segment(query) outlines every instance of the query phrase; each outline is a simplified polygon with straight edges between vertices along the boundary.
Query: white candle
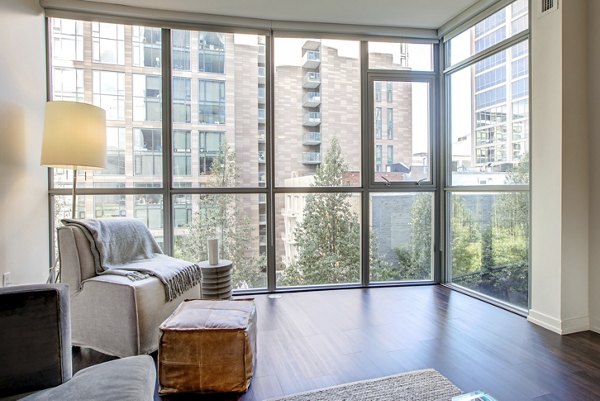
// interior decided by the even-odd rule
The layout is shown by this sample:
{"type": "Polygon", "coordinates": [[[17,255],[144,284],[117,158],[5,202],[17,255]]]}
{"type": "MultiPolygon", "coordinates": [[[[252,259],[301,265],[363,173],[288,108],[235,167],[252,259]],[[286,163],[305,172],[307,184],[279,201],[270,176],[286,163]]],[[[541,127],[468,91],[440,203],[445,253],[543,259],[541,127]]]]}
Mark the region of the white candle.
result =
{"type": "Polygon", "coordinates": [[[208,260],[210,265],[217,265],[219,257],[218,252],[218,240],[216,239],[208,239],[208,260]]]}

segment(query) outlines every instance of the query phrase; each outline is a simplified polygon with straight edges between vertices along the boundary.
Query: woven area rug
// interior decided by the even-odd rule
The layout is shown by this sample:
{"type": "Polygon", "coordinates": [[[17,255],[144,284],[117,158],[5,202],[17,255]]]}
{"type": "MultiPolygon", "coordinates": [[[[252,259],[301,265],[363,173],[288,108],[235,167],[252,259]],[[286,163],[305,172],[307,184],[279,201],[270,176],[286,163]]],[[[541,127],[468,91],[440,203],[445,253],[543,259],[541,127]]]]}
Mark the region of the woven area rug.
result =
{"type": "Polygon", "coordinates": [[[282,401],[450,401],[452,397],[461,394],[461,390],[434,369],[425,369],[427,370],[414,371],[387,377],[355,382],[296,394],[276,399],[282,401]]]}

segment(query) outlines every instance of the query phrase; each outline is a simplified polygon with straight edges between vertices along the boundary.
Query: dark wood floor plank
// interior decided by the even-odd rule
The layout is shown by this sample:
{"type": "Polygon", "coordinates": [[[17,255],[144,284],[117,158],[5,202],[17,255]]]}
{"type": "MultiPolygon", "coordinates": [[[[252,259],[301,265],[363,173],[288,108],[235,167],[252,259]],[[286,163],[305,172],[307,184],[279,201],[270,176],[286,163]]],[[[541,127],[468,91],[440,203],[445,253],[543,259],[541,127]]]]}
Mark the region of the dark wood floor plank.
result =
{"type": "MultiPolygon", "coordinates": [[[[560,336],[530,323],[524,318],[441,286],[418,287],[382,288],[286,293],[277,298],[260,295],[255,296],[258,315],[258,361],[250,390],[245,394],[156,396],[155,401],[216,400],[258,401],[303,391],[425,368],[435,368],[464,391],[486,390],[500,401],[577,401],[600,400],[600,334],[589,332],[560,336]]],[[[111,358],[86,350],[73,353],[76,369],[111,358]]]]}

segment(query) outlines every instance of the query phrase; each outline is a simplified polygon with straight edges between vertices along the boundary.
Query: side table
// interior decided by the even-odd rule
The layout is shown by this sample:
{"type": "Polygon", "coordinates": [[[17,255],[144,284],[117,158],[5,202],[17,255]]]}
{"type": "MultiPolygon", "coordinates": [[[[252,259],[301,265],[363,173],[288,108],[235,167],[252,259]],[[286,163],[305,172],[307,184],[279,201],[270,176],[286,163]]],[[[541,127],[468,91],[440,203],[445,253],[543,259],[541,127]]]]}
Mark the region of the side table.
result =
{"type": "Polygon", "coordinates": [[[205,300],[215,299],[222,300],[230,300],[232,296],[232,284],[231,271],[234,264],[228,260],[218,260],[217,265],[210,265],[207,260],[199,263],[202,272],[201,281],[201,297],[205,300]]]}

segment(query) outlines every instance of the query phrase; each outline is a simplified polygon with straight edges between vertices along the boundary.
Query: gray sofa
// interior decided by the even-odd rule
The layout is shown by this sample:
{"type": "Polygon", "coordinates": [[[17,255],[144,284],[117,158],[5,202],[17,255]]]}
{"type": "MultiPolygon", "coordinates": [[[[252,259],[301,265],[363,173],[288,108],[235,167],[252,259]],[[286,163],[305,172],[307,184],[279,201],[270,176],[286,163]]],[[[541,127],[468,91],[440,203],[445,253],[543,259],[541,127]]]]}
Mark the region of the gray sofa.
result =
{"type": "Polygon", "coordinates": [[[69,284],[70,289],[71,307],[72,345],[90,348],[106,354],[121,357],[150,353],[158,349],[159,337],[159,326],[175,309],[184,299],[197,299],[201,297],[199,285],[194,286],[170,302],[166,300],[164,286],[160,280],[152,276],[141,280],[133,281],[126,277],[115,275],[97,275],[89,241],[82,229],[76,226],[64,226],[58,228],[58,236],[61,282],[69,284]]]}
{"type": "Polygon", "coordinates": [[[65,284],[38,284],[0,288],[0,400],[11,400],[24,399],[30,401],[50,400],[73,401],[91,400],[100,401],[130,401],[153,400],[156,377],[156,369],[153,359],[147,355],[129,357],[110,361],[81,370],[72,377],[72,355],[69,313],[69,290],[65,284]]]}

